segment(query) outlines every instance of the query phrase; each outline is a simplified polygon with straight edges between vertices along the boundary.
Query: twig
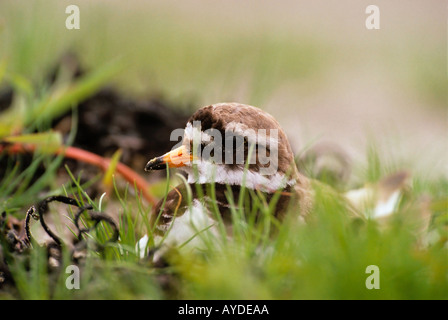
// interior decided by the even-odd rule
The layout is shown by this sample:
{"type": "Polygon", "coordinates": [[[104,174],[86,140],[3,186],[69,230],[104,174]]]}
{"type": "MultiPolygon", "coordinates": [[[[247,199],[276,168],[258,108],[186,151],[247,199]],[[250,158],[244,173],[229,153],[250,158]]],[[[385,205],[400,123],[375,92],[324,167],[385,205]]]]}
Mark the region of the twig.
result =
{"type": "Polygon", "coordinates": [[[115,232],[108,242],[114,242],[118,240],[119,233],[118,232],[118,228],[112,218],[103,213],[92,211],[93,207],[90,205],[80,206],[75,199],[59,195],[57,196],[50,196],[29,208],[26,215],[25,224],[26,236],[29,243],[31,243],[30,221],[30,217],[36,220],[39,220],[44,230],[54,241],[59,246],[61,246],[61,241],[51,230],[46,224],[44,218],[43,218],[48,209],[48,204],[54,201],[78,207],[79,209],[74,219],[74,223],[79,232],[77,238],[81,238],[82,234],[90,231],[93,228],[84,229],[79,226],[79,219],[83,212],[87,212],[91,220],[95,222],[93,229],[102,221],[106,221],[115,232]]]}
{"type": "MultiPolygon", "coordinates": [[[[54,154],[58,155],[62,154],[65,158],[69,158],[88,163],[96,166],[105,171],[107,170],[110,164],[110,159],[105,158],[85,150],[78,148],[69,146],[59,148],[54,151],[54,154]]],[[[116,167],[116,172],[120,174],[126,181],[133,185],[135,184],[137,188],[142,194],[142,195],[150,204],[154,205],[156,201],[149,191],[149,185],[143,178],[130,168],[124,164],[119,162],[116,167]]],[[[17,153],[34,152],[36,148],[34,145],[28,145],[17,143],[12,144],[0,144],[0,153],[5,150],[10,153],[17,153]]]]}

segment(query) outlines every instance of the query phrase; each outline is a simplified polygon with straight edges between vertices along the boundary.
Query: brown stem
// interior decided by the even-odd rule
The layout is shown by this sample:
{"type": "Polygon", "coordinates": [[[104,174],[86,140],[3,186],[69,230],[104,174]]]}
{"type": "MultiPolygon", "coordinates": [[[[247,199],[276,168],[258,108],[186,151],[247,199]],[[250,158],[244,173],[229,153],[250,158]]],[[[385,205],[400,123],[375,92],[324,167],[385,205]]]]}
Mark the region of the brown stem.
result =
{"type": "MultiPolygon", "coordinates": [[[[110,159],[105,158],[85,150],[78,148],[69,146],[67,147],[62,147],[54,151],[55,154],[63,154],[65,157],[88,163],[98,167],[105,171],[107,170],[110,164],[110,159]]],[[[149,186],[147,182],[133,170],[124,164],[118,162],[116,168],[116,172],[120,174],[123,178],[131,184],[136,186],[143,196],[150,204],[154,205],[156,201],[149,191],[149,186]]],[[[14,144],[0,145],[0,153],[6,150],[10,153],[34,152],[36,148],[32,145],[24,145],[17,143],[14,144]]]]}

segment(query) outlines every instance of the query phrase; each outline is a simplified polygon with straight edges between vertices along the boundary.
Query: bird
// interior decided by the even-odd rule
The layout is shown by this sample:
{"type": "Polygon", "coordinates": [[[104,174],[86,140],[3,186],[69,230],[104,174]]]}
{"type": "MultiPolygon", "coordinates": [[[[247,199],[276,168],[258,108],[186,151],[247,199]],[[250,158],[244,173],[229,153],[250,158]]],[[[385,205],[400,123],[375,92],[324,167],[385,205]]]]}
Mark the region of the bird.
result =
{"type": "MultiPolygon", "coordinates": [[[[153,208],[150,224],[153,228],[153,243],[157,244],[162,238],[167,245],[179,245],[188,241],[190,246],[197,246],[199,241],[190,241],[198,232],[209,228],[217,234],[217,221],[222,220],[226,226],[231,226],[233,204],[229,200],[229,194],[237,203],[241,192],[262,195],[267,204],[279,193],[273,213],[276,219],[283,220],[290,207],[295,207],[299,218],[305,218],[311,207],[312,197],[309,179],[297,169],[292,148],[284,131],[276,119],[268,113],[256,107],[240,103],[233,102],[208,105],[199,109],[188,119],[183,132],[182,141],[170,151],[147,162],[144,171],[163,170],[167,167],[182,170],[186,175],[186,183],[182,183],[174,188],[153,208]],[[213,196],[209,195],[213,187],[213,196]],[[215,217],[218,210],[219,217],[215,217]]],[[[139,241],[139,247],[143,252],[150,239],[147,235],[139,241]]]]}
{"type": "MultiPolygon", "coordinates": [[[[364,218],[360,211],[365,209],[366,198],[370,200],[376,192],[377,185],[342,194],[338,194],[331,188],[305,176],[297,167],[294,154],[287,136],[277,120],[272,115],[261,109],[250,105],[234,102],[207,105],[197,110],[187,121],[185,128],[181,128],[174,134],[183,139],[169,152],[149,160],[144,171],[163,170],[167,168],[177,168],[186,174],[185,181],[172,189],[153,207],[150,221],[151,231],[137,242],[136,248],[141,257],[147,255],[149,246],[159,248],[162,244],[166,247],[185,246],[189,248],[204,248],[204,238],[201,233],[213,234],[217,240],[220,234],[219,223],[224,223],[226,234],[231,234],[232,226],[232,212],[236,207],[242,193],[249,198],[249,213],[253,197],[261,196],[267,205],[272,201],[276,201],[272,211],[274,218],[281,222],[290,213],[295,215],[298,221],[306,223],[314,204],[316,186],[326,191],[329,195],[341,198],[352,216],[364,218]]],[[[378,184],[388,186],[381,198],[383,202],[391,196],[394,200],[381,210],[390,214],[398,201],[397,193],[401,190],[408,175],[400,173],[385,181],[394,181],[393,186],[389,183],[378,184]]]]}

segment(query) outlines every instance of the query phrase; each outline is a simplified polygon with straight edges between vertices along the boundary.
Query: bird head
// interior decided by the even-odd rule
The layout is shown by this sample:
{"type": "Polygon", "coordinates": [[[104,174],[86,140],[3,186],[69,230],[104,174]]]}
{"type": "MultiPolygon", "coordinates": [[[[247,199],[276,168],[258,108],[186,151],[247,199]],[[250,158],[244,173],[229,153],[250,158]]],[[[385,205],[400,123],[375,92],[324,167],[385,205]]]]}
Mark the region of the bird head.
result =
{"type": "Polygon", "coordinates": [[[170,151],[149,161],[145,167],[145,171],[165,169],[167,166],[171,168],[178,168],[186,172],[189,183],[215,183],[235,185],[243,185],[248,188],[265,192],[272,192],[296,184],[300,175],[294,163],[294,156],[286,135],[274,117],[262,110],[252,106],[236,103],[221,103],[204,107],[195,112],[188,121],[185,128],[172,133],[171,137],[177,138],[182,137],[182,141],[170,151]]]}

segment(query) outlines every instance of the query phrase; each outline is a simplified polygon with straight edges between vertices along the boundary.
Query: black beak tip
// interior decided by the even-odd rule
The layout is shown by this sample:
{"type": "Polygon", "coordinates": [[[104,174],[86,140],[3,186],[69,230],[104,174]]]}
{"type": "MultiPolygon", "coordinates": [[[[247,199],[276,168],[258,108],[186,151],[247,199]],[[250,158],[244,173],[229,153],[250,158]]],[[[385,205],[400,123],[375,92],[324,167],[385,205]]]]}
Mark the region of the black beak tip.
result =
{"type": "Polygon", "coordinates": [[[158,157],[148,161],[144,169],[146,171],[159,170],[164,169],[166,168],[166,164],[162,159],[162,157],[158,157]]]}

